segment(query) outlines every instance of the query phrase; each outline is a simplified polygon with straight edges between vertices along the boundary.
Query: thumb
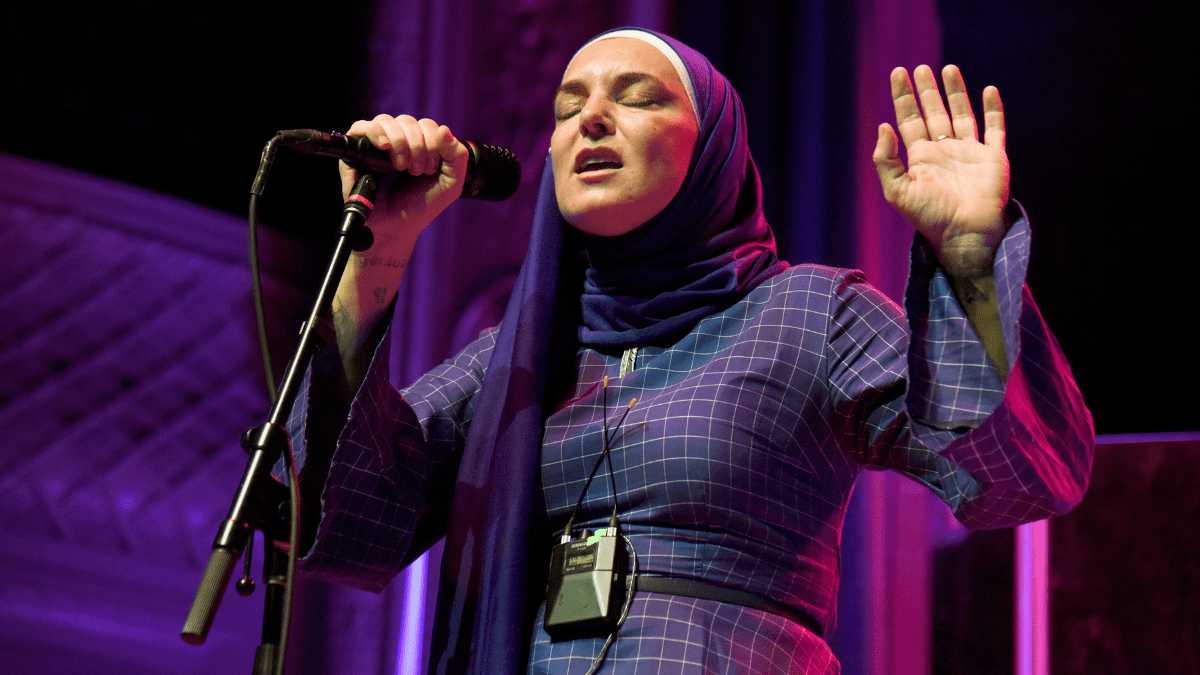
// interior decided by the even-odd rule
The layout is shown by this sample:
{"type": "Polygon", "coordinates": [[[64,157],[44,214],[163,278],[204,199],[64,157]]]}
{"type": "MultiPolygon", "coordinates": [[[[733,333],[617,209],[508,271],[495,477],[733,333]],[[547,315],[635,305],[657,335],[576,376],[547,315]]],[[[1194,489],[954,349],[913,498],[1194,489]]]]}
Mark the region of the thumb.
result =
{"type": "Polygon", "coordinates": [[[897,190],[901,189],[907,183],[908,179],[905,168],[898,155],[898,139],[890,124],[884,123],[879,126],[877,141],[872,157],[885,194],[891,201],[891,195],[897,190]]]}
{"type": "Polygon", "coordinates": [[[339,170],[342,192],[343,202],[347,199],[351,190],[357,181],[359,175],[358,171],[351,167],[343,161],[339,161],[339,170]]]}

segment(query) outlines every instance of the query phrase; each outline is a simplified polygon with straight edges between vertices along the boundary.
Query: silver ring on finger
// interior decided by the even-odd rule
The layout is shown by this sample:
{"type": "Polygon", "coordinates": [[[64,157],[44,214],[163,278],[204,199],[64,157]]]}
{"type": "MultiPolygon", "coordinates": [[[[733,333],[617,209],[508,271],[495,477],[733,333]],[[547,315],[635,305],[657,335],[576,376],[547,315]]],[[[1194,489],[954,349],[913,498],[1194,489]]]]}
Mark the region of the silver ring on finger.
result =
{"type": "Polygon", "coordinates": [[[950,139],[955,138],[951,135],[943,134],[944,135],[940,135],[934,140],[936,141],[940,141],[946,139],[950,139]]]}

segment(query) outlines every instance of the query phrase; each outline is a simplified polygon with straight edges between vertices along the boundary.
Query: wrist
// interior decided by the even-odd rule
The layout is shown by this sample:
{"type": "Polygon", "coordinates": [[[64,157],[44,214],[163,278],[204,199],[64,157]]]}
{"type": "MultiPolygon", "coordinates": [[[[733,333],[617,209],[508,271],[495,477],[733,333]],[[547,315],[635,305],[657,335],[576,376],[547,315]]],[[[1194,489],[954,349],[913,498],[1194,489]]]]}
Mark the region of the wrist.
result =
{"type": "Polygon", "coordinates": [[[973,233],[960,236],[934,249],[938,262],[948,276],[957,279],[976,279],[991,276],[994,260],[999,247],[999,238],[993,243],[992,238],[981,234],[973,233]]]}
{"type": "Polygon", "coordinates": [[[1010,223],[1006,210],[1002,208],[991,223],[965,231],[956,232],[948,228],[943,232],[941,241],[932,247],[940,265],[948,276],[956,278],[975,279],[991,276],[996,255],[1003,240],[1008,231],[1010,223]]]}
{"type": "Polygon", "coordinates": [[[993,277],[990,271],[986,274],[971,278],[950,276],[949,280],[958,302],[982,343],[991,361],[1002,379],[1007,379],[1008,362],[999,310],[998,296],[993,277]]]}

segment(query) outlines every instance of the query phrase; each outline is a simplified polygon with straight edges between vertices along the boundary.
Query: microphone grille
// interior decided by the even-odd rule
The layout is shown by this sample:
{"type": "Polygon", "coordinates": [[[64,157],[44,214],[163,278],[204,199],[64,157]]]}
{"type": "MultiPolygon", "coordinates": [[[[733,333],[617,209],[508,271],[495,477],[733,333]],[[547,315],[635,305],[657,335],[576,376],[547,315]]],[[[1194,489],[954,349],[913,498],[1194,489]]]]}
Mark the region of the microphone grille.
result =
{"type": "Polygon", "coordinates": [[[466,144],[471,150],[471,161],[468,170],[469,178],[461,197],[491,201],[505,201],[516,192],[521,180],[520,162],[513,153],[506,149],[470,141],[466,144]]]}

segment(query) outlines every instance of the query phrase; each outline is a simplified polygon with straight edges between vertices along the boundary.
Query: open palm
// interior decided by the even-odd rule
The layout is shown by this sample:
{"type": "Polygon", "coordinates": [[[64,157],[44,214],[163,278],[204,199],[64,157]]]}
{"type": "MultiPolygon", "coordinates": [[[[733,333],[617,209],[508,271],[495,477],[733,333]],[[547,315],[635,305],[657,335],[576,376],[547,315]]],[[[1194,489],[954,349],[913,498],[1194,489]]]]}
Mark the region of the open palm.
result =
{"type": "Polygon", "coordinates": [[[1009,168],[1006,152],[1003,108],[996,87],[988,87],[983,94],[985,128],[983,143],[978,138],[976,123],[959,69],[951,65],[942,70],[950,114],[943,103],[932,72],[926,65],[915,69],[916,95],[906,70],[897,67],[891,74],[891,87],[899,131],[908,153],[908,167],[900,160],[897,136],[890,125],[882,124],[873,157],[887,200],[931,243],[945,271],[952,275],[970,277],[989,273],[996,249],[1004,235],[1006,225],[1003,214],[1009,191],[1009,168]]]}

